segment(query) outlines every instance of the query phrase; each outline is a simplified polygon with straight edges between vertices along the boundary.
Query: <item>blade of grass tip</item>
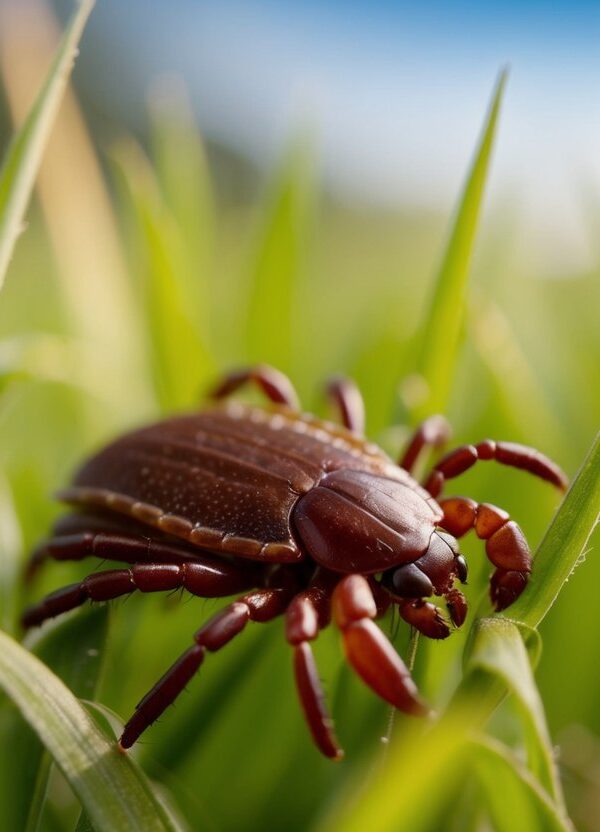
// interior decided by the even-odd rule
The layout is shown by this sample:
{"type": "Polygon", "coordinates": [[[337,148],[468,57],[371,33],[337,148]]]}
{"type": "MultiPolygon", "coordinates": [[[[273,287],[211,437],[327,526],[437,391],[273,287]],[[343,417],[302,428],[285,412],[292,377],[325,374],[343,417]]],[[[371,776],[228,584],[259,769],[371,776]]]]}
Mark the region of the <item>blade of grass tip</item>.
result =
{"type": "Polygon", "coordinates": [[[516,699],[523,725],[529,767],[544,789],[556,804],[558,810],[564,814],[564,801],[543,706],[533,675],[528,655],[518,628],[511,622],[498,618],[486,618],[476,622],[468,656],[465,662],[465,672],[480,671],[497,676],[502,681],[503,685],[516,699]]]}
{"type": "Polygon", "coordinates": [[[576,832],[572,822],[560,814],[546,793],[519,760],[506,748],[500,743],[489,738],[481,738],[472,743],[474,771],[482,786],[496,832],[512,832],[516,829],[525,829],[529,832],[576,832]]]}
{"type": "Polygon", "coordinates": [[[22,229],[25,213],[45,146],[76,56],[78,44],[88,17],[93,6],[93,0],[81,0],[69,23],[44,83],[25,122],[9,146],[0,175],[0,289],[4,279],[18,235],[22,229]]]}
{"type": "Polygon", "coordinates": [[[153,88],[150,99],[153,157],[163,197],[184,239],[183,257],[186,273],[183,289],[189,297],[190,308],[206,342],[210,344],[210,273],[214,242],[214,200],[206,151],[200,134],[194,122],[193,114],[187,91],[179,78],[164,78],[153,88]]]}
{"type": "MultiPolygon", "coordinates": [[[[38,737],[25,721],[13,718],[3,735],[3,742],[0,748],[0,768],[4,773],[0,787],[4,792],[4,798],[0,800],[0,829],[19,829],[25,832],[34,832],[39,828],[50,769],[51,760],[38,737]]],[[[78,698],[94,696],[103,668],[103,650],[109,626],[109,609],[103,607],[82,611],[81,615],[63,621],[40,634],[34,648],[36,655],[58,675],[78,698]]]]}
{"type": "Polygon", "coordinates": [[[266,362],[283,369],[290,368],[294,346],[297,321],[297,305],[301,279],[306,270],[308,245],[315,207],[315,187],[314,158],[311,146],[303,137],[298,137],[285,156],[269,192],[250,281],[250,290],[246,314],[246,353],[251,362],[266,362]]]}
{"type": "Polygon", "coordinates": [[[465,309],[467,285],[476,233],[497,125],[507,74],[506,70],[501,72],[496,84],[482,134],[455,216],[452,229],[433,289],[433,294],[422,330],[422,345],[417,367],[417,377],[425,383],[418,386],[422,391],[419,401],[414,402],[413,420],[417,421],[433,412],[445,412],[453,379],[465,309]]]}
{"type": "Polygon", "coordinates": [[[15,703],[26,720],[38,735],[70,784],[97,832],[131,832],[136,829],[148,832],[180,829],[154,796],[150,785],[143,774],[128,755],[119,752],[116,745],[107,739],[69,689],[38,659],[23,648],[7,635],[0,632],[0,685],[15,703]]]}

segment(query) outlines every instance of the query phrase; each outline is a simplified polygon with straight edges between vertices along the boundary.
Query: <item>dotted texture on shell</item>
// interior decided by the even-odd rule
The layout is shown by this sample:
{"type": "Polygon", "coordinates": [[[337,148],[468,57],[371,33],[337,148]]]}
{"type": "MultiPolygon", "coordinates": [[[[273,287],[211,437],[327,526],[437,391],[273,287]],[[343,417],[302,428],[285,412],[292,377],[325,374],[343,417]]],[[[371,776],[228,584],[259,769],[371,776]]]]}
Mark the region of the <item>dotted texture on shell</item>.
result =
{"type": "Polygon", "coordinates": [[[81,489],[80,503],[86,505],[85,489],[104,490],[124,497],[121,508],[117,499],[114,504],[115,510],[127,512],[127,504],[140,503],[156,507],[163,513],[224,535],[264,542],[294,543],[289,521],[291,509],[300,495],[310,490],[327,471],[345,467],[372,471],[397,470],[383,452],[339,427],[281,409],[265,410],[247,407],[236,403],[191,415],[175,417],[125,435],[91,458],[79,471],[68,494],[69,501],[78,503],[77,488],[81,489]]]}

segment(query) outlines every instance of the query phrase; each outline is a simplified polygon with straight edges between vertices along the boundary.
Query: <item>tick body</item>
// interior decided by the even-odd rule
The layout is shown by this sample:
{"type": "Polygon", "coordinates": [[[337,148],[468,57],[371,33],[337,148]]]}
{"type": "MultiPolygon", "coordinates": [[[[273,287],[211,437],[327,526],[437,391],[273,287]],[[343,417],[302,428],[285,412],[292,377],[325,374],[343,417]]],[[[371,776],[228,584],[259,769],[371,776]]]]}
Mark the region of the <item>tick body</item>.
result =
{"type": "Polygon", "coordinates": [[[77,560],[89,556],[128,563],[131,567],[98,572],[47,597],[24,614],[24,626],[33,626],[88,601],[104,601],[134,592],[168,591],[181,587],[202,598],[243,594],[197,631],[193,644],[139,703],[119,742],[128,748],[178,695],[209,653],[222,648],[251,621],[264,622],[285,614],[287,639],[294,651],[293,664],[301,704],[315,743],[324,754],[337,760],[342,754],[326,706],[310,644],[333,617],[341,632],[347,660],[366,684],[393,706],[417,715],[428,711],[401,659],[375,622],[394,603],[405,620],[428,637],[444,638],[464,621],[468,608],[458,585],[467,579],[467,567],[455,540],[472,528],[486,543],[486,552],[495,569],[491,581],[491,597],[496,609],[504,609],[524,590],[531,568],[530,550],[518,526],[499,508],[463,497],[438,498],[447,479],[457,476],[481,458],[523,468],[563,488],[565,476],[550,460],[528,447],[489,441],[456,449],[438,462],[422,487],[411,474],[421,451],[428,445],[440,447],[448,437],[447,423],[433,416],[418,429],[398,465],[362,436],[364,411],[358,390],[346,379],[332,380],[328,394],[341,415],[342,427],[299,412],[293,385],[273,368],[259,367],[230,374],[214,392],[213,399],[224,400],[248,380],[258,383],[272,403],[265,409],[221,401],[199,413],[173,418],[128,434],[114,442],[84,464],[69,487],[58,495],[75,510],[58,521],[51,537],[32,555],[30,575],[46,557],[77,560]],[[436,596],[445,598],[447,615],[429,599],[436,596]]]}

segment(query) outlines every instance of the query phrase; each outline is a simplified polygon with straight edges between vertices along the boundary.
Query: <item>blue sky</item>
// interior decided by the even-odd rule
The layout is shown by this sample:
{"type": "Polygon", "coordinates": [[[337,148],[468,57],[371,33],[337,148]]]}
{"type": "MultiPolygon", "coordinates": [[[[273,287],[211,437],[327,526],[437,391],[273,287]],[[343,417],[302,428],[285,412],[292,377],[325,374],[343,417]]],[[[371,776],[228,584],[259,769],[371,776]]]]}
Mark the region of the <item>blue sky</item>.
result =
{"type": "Polygon", "coordinates": [[[108,101],[126,94],[128,108],[140,106],[154,78],[165,73],[181,75],[191,92],[202,128],[269,164],[295,125],[312,124],[318,134],[326,182],[341,194],[377,203],[407,203],[449,208],[456,197],[499,68],[509,63],[511,72],[492,179],[493,199],[514,201],[533,237],[543,242],[550,271],[556,256],[580,259],[582,268],[590,254],[581,217],[582,198],[600,187],[600,2],[408,3],[230,1],[205,3],[198,0],[101,0],[88,36],[108,59],[97,73],[95,85],[108,101]],[[125,72],[134,80],[123,86],[125,72]]]}

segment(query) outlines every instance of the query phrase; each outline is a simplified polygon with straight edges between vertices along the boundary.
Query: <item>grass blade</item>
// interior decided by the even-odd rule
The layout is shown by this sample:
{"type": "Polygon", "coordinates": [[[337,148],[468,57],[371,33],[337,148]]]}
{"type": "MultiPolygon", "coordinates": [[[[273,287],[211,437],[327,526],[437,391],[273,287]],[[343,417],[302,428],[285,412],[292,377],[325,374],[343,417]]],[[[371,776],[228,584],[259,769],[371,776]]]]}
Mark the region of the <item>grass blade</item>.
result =
{"type": "Polygon", "coordinates": [[[119,753],[115,744],[108,741],[69,689],[38,659],[25,650],[6,634],[0,632],[0,685],[14,702],[50,752],[76,794],[97,832],[129,832],[140,829],[144,832],[172,830],[178,829],[155,798],[145,777],[128,755],[119,753]]]}
{"type": "Polygon", "coordinates": [[[413,416],[417,420],[433,412],[445,412],[451,387],[464,317],[467,283],[476,233],[504,88],[506,83],[507,74],[504,70],[497,81],[479,145],[466,182],[456,213],[452,229],[433,290],[433,295],[422,332],[422,345],[418,367],[418,375],[425,381],[423,400],[416,404],[413,416]]]}
{"type": "Polygon", "coordinates": [[[572,572],[584,559],[588,542],[600,518],[600,432],[596,437],[592,447],[538,548],[535,557],[534,568],[529,586],[510,609],[510,618],[536,628],[550,609],[572,572]]]}
{"type": "Polygon", "coordinates": [[[21,230],[26,209],[46,143],[74,62],[78,43],[93,5],[93,0],[81,0],[68,25],[47,77],[25,122],[14,138],[8,150],[0,175],[0,289],[3,283],[16,240],[21,230]]]}
{"type": "Polygon", "coordinates": [[[252,276],[247,314],[247,357],[254,362],[267,362],[284,370],[288,369],[292,358],[296,323],[295,304],[298,299],[299,282],[306,265],[305,261],[308,237],[314,210],[314,164],[310,148],[299,140],[293,146],[284,161],[274,182],[259,244],[252,276]]]}
{"type": "Polygon", "coordinates": [[[574,832],[574,828],[570,821],[560,816],[552,802],[530,773],[514,755],[500,743],[487,738],[473,743],[473,759],[475,772],[483,788],[496,832],[512,832],[516,829],[525,829],[529,832],[574,832]]]}
{"type": "Polygon", "coordinates": [[[185,89],[176,79],[169,79],[158,85],[150,99],[153,157],[163,198],[185,242],[182,259],[186,270],[186,276],[183,286],[195,320],[206,343],[211,343],[212,323],[210,319],[211,286],[209,278],[214,245],[214,201],[206,152],[202,139],[194,124],[192,106],[185,89]]]}
{"type": "Polygon", "coordinates": [[[214,372],[214,364],[205,340],[205,334],[199,331],[198,320],[200,316],[194,313],[192,303],[183,282],[188,271],[185,264],[183,236],[162,197],[152,169],[141,148],[132,139],[120,143],[113,155],[123,192],[132,221],[134,239],[137,246],[138,261],[142,267],[140,292],[147,322],[149,352],[152,357],[154,380],[158,400],[165,411],[189,407],[197,402],[201,386],[214,372]]]}
{"type": "Polygon", "coordinates": [[[437,814],[447,798],[463,783],[464,767],[467,761],[467,738],[463,729],[468,714],[457,709],[426,732],[422,723],[403,721],[403,732],[391,746],[384,766],[380,766],[367,778],[365,770],[353,781],[317,828],[318,832],[336,832],[341,829],[345,832],[390,832],[409,829],[413,832],[429,832],[436,827],[437,814]],[[435,749],[435,753],[428,753],[426,749],[435,749]]]}
{"type": "MultiPolygon", "coordinates": [[[[0,784],[5,793],[0,801],[0,828],[21,829],[32,832],[38,828],[43,808],[51,760],[37,736],[26,722],[12,718],[2,734],[3,741],[0,747],[0,770],[5,773],[0,784]]],[[[78,697],[94,696],[103,666],[103,650],[107,635],[109,616],[107,607],[86,610],[76,618],[72,617],[51,628],[38,639],[34,648],[36,655],[62,679],[78,697]]]]}
{"type": "Polygon", "coordinates": [[[525,744],[527,748],[529,767],[544,789],[556,803],[559,810],[564,811],[563,796],[553,756],[553,751],[545,717],[543,704],[535,683],[528,655],[518,628],[509,621],[498,618],[488,618],[477,621],[465,669],[467,673],[480,670],[498,677],[517,700],[524,727],[525,744]]]}

